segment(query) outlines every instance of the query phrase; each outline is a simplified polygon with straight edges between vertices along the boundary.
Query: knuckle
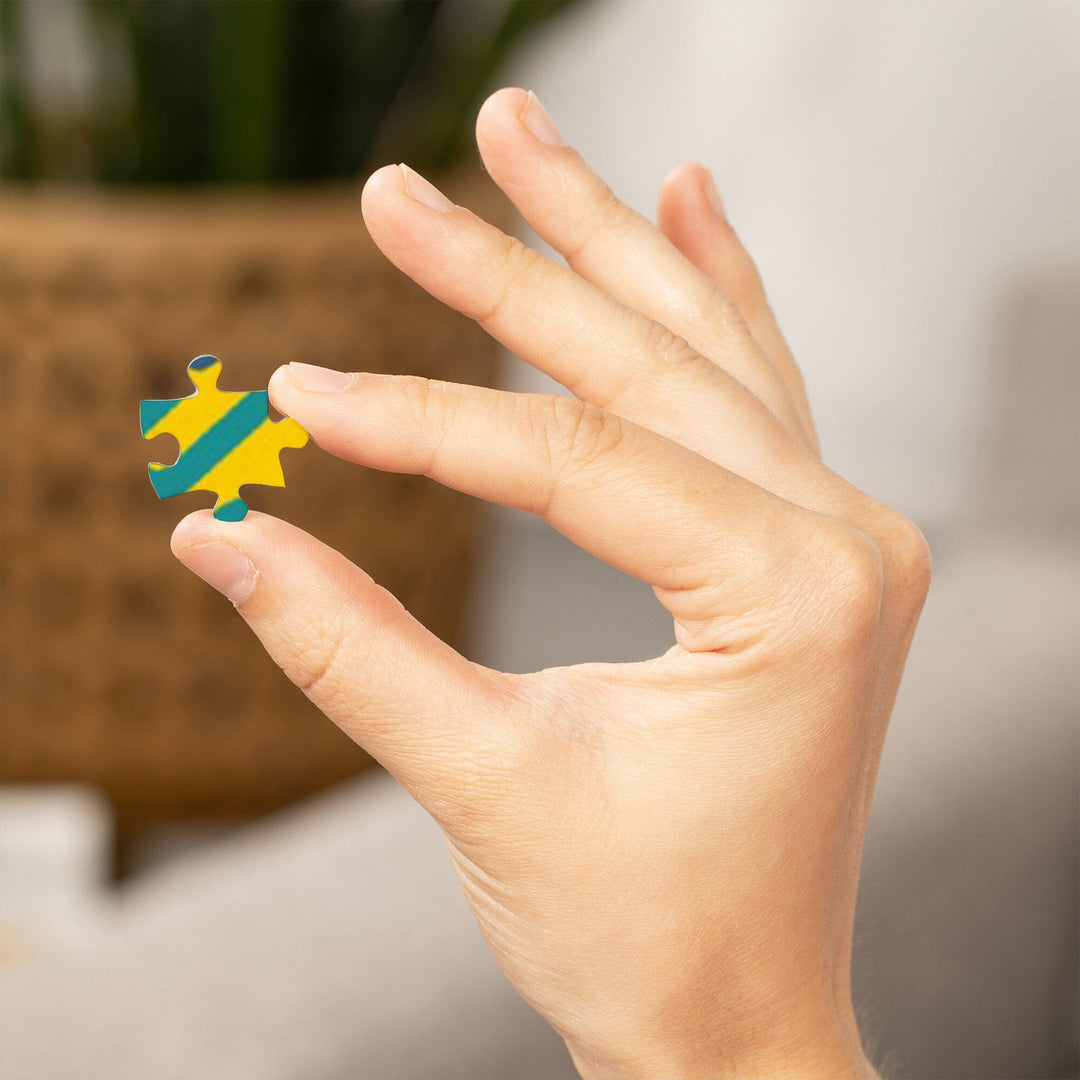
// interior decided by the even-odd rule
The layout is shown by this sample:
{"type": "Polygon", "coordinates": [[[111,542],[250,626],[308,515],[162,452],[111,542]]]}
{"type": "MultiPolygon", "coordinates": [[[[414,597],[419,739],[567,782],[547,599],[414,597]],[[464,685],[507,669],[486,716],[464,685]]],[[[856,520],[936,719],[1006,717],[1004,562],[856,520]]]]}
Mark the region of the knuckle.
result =
{"type": "Polygon", "coordinates": [[[494,247],[483,260],[482,278],[488,298],[481,311],[474,317],[483,327],[498,319],[505,310],[518,289],[533,282],[543,271],[546,261],[543,255],[514,236],[504,236],[502,244],[494,247]]]}
{"type": "Polygon", "coordinates": [[[612,451],[622,439],[624,432],[623,424],[614,414],[608,413],[591,404],[573,399],[557,396],[552,399],[551,423],[548,428],[549,452],[556,475],[574,475],[587,469],[612,451]]]}
{"type": "Polygon", "coordinates": [[[594,197],[599,220],[602,228],[616,234],[632,232],[641,220],[640,216],[628,205],[619,199],[607,183],[597,178],[597,189],[594,197]]]}
{"type": "Polygon", "coordinates": [[[440,419],[435,413],[441,409],[440,396],[433,388],[431,380],[421,376],[404,375],[395,377],[391,385],[392,393],[387,395],[386,399],[394,409],[395,418],[410,428],[417,428],[427,425],[430,421],[440,419]]]}
{"type": "Polygon", "coordinates": [[[394,384],[398,390],[407,416],[414,421],[418,419],[423,420],[429,416],[434,403],[431,384],[431,380],[421,376],[406,375],[398,377],[394,384]]]}
{"type": "Polygon", "coordinates": [[[651,322],[646,334],[646,344],[651,357],[658,361],[665,373],[669,374],[679,369],[698,367],[703,361],[701,355],[683,338],[661,323],[651,322]]]}
{"type": "Polygon", "coordinates": [[[741,313],[747,316],[759,315],[769,308],[762,280],[755,264],[747,254],[743,253],[731,260],[724,282],[725,291],[741,313]]]}
{"type": "Polygon", "coordinates": [[[909,519],[901,513],[893,511],[885,528],[882,548],[890,588],[904,611],[910,617],[918,617],[930,586],[932,574],[932,558],[929,544],[920,529],[909,519]]]}
{"type": "Polygon", "coordinates": [[[545,261],[542,255],[516,237],[508,236],[501,256],[502,272],[507,278],[515,283],[519,283],[533,274],[537,267],[545,261]]]}
{"type": "Polygon", "coordinates": [[[710,334],[722,347],[745,340],[750,334],[748,319],[755,316],[754,305],[746,303],[735,294],[715,287],[707,302],[701,305],[704,316],[705,325],[710,334]]]}
{"type": "Polygon", "coordinates": [[[315,628],[308,640],[297,643],[296,649],[286,667],[289,677],[305,694],[314,699],[321,699],[333,693],[333,686],[338,680],[342,654],[347,644],[348,634],[315,628]]]}
{"type": "Polygon", "coordinates": [[[401,376],[396,383],[402,404],[401,419],[407,428],[415,431],[418,451],[422,456],[422,470],[429,473],[433,469],[448,432],[452,429],[461,401],[460,387],[453,383],[416,376],[401,376]]]}
{"type": "Polygon", "coordinates": [[[282,667],[289,678],[310,698],[322,708],[331,709],[336,701],[344,696],[345,670],[348,666],[350,679],[356,670],[365,666],[362,650],[357,650],[351,633],[337,616],[314,622],[287,644],[282,667]]]}
{"type": "MultiPolygon", "coordinates": [[[[529,412],[526,421],[531,440],[544,456],[548,481],[547,506],[550,502],[554,488],[564,478],[575,475],[589,468],[615,448],[625,436],[625,426],[618,417],[580,400],[560,395],[526,398],[529,412]]],[[[541,515],[546,511],[547,505],[536,509],[541,515]]]]}
{"type": "Polygon", "coordinates": [[[364,714],[374,702],[385,697],[388,669],[380,642],[405,613],[405,608],[387,593],[378,612],[378,632],[372,633],[370,625],[366,630],[349,616],[356,599],[350,595],[342,597],[336,610],[308,623],[299,634],[295,632],[283,646],[280,664],[287,676],[322,710],[336,719],[346,715],[354,719],[364,714]]]}
{"type": "Polygon", "coordinates": [[[804,617],[798,622],[816,646],[849,650],[867,642],[883,619],[891,625],[912,625],[921,611],[931,580],[931,551],[921,531],[904,514],[885,508],[865,530],[836,522],[833,527],[820,530],[812,541],[804,545],[796,574],[807,584],[801,591],[800,604],[804,617]]]}
{"type": "Polygon", "coordinates": [[[813,603],[807,608],[814,616],[805,622],[818,646],[846,648],[866,642],[876,631],[881,613],[885,576],[882,554],[876,543],[866,534],[854,528],[837,523],[837,527],[821,532],[816,543],[807,544],[804,550],[804,569],[812,586],[813,603]]]}
{"type": "Polygon", "coordinates": [[[605,243],[624,234],[632,232],[640,219],[634,210],[620,200],[607,183],[593,173],[567,179],[560,201],[565,210],[561,231],[562,238],[557,247],[572,266],[588,259],[590,250],[598,238],[603,238],[605,243]]]}

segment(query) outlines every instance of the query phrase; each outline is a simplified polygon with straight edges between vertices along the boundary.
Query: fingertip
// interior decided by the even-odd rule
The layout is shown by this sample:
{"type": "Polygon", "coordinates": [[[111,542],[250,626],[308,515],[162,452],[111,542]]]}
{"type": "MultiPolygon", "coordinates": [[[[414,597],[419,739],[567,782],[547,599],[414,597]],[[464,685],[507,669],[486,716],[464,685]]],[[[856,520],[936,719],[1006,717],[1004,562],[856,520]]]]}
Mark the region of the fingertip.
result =
{"type": "Polygon", "coordinates": [[[539,170],[564,167],[546,160],[546,149],[567,149],[567,143],[543,105],[533,92],[514,87],[500,90],[488,98],[477,117],[476,130],[477,144],[486,168],[499,185],[513,198],[512,190],[537,184],[539,170]]]}
{"type": "Polygon", "coordinates": [[[296,388],[294,378],[289,364],[285,364],[278,367],[271,376],[268,383],[268,391],[271,404],[279,411],[286,415],[291,415],[290,411],[283,406],[292,400],[292,393],[296,388]]]}
{"type": "Polygon", "coordinates": [[[658,199],[658,217],[669,221],[682,215],[690,214],[696,216],[706,212],[721,220],[726,219],[711,171],[699,162],[687,161],[676,166],[668,172],[661,184],[658,199]]]}
{"type": "Polygon", "coordinates": [[[687,161],[676,165],[668,172],[661,184],[661,192],[668,191],[677,191],[689,186],[700,190],[704,178],[710,176],[709,170],[699,162],[693,161],[687,161]]]}
{"type": "Polygon", "coordinates": [[[723,264],[728,256],[722,255],[737,240],[718,193],[711,171],[698,162],[691,161],[679,164],[666,175],[659,192],[657,207],[657,223],[660,230],[690,261],[724,288],[727,274],[723,264]]]}
{"type": "Polygon", "coordinates": [[[212,509],[206,508],[190,513],[176,525],[170,539],[170,548],[177,557],[193,548],[220,542],[249,550],[257,546],[273,542],[273,534],[287,527],[285,523],[271,515],[251,510],[239,521],[223,521],[214,517],[212,509]]]}
{"type": "Polygon", "coordinates": [[[508,117],[515,118],[523,111],[528,99],[528,91],[517,87],[504,87],[494,92],[486,99],[478,112],[476,123],[478,141],[482,133],[491,129],[492,125],[508,117]]]}
{"type": "Polygon", "coordinates": [[[212,530],[215,520],[210,510],[204,509],[193,512],[182,519],[175,527],[170,539],[170,547],[174,556],[180,558],[183,553],[202,543],[207,543],[212,534],[212,530]]]}
{"type": "Polygon", "coordinates": [[[361,191],[361,211],[366,221],[369,214],[376,211],[382,199],[391,194],[402,195],[405,191],[405,181],[401,166],[397,164],[389,164],[378,169],[368,177],[361,191]]]}
{"type": "Polygon", "coordinates": [[[293,381],[290,363],[279,365],[272,374],[268,383],[269,387],[282,387],[286,385],[292,385],[293,381]]]}
{"type": "Polygon", "coordinates": [[[404,180],[400,164],[392,163],[383,166],[374,171],[368,178],[364,185],[361,193],[362,198],[368,197],[390,184],[400,191],[404,189],[404,180]]]}

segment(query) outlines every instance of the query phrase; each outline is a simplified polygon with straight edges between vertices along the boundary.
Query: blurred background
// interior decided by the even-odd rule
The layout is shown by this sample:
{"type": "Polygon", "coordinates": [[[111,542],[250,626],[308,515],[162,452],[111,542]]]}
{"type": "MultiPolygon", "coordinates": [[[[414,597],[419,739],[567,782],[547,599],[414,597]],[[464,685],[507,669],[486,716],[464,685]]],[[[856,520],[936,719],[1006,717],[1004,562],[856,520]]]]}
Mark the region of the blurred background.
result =
{"type": "MultiPolygon", "coordinates": [[[[562,1044],[515,995],[484,948],[432,823],[276,670],[224,602],[175,563],[166,547],[173,523],[209,497],[153,498],[145,462],[173,455],[137,435],[138,399],[187,395],[186,362],[201,351],[221,356],[227,389],[257,388],[286,360],[559,391],[402,277],[373,248],[358,213],[359,181],[386,161],[407,160],[477,212],[538,245],[479,167],[471,125],[484,94],[502,84],[528,85],[619,196],[650,217],[666,170],[687,158],[709,164],[803,367],[829,465],[918,521],[935,551],[935,577],[885,749],[860,891],[855,961],[857,1003],[870,1047],[890,1077],[1035,1079],[1077,1077],[1080,732],[1077,415],[1080,363],[1080,5],[1075,3],[559,2],[336,0],[0,0],[0,448],[3,458],[0,786],[0,1074],[7,1080],[189,1076],[249,1079],[572,1077],[562,1044]]],[[[585,660],[640,659],[669,647],[672,626],[648,588],[599,564],[533,518],[488,508],[424,480],[348,468],[312,447],[282,455],[288,488],[255,490],[250,501],[327,539],[393,591],[430,627],[478,661],[520,671],[585,660]]]]}

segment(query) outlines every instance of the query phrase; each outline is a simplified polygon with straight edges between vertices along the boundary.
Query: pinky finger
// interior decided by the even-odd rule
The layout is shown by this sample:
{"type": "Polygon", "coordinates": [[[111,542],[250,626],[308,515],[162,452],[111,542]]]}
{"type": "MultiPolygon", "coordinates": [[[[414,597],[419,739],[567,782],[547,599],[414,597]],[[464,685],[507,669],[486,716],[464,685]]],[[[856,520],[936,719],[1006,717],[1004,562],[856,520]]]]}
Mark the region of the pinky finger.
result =
{"type": "Polygon", "coordinates": [[[661,187],[658,206],[658,221],[661,231],[692,263],[709,276],[736,305],[755,339],[780,371],[786,383],[814,452],[818,453],[818,444],[801,374],[768,302],[758,270],[725,216],[709,171],[699,164],[688,162],[678,166],[667,175],[661,187]]]}

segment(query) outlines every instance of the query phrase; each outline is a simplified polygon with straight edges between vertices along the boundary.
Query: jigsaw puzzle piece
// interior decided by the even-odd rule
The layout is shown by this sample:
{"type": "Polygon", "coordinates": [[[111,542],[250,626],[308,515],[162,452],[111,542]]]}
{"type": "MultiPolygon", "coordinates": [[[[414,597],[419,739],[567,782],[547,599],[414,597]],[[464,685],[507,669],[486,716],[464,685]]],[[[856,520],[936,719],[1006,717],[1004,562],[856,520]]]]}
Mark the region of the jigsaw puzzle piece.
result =
{"type": "Polygon", "coordinates": [[[205,355],[193,359],[188,366],[188,376],[195,388],[192,394],[183,398],[163,400],[145,400],[140,402],[140,426],[144,439],[152,439],[161,434],[172,434],[180,445],[181,455],[190,448],[202,434],[225,416],[246,394],[242,392],[226,392],[216,388],[223,364],[216,357],[205,355]]]}
{"type": "Polygon", "coordinates": [[[247,506],[239,495],[239,487],[248,484],[279,487],[286,486],[279,455],[283,448],[302,448],[308,441],[308,433],[294,420],[287,418],[275,423],[266,418],[251,434],[238,444],[209,472],[198,481],[198,490],[216,491],[220,497],[213,516],[223,520],[241,520],[247,511],[247,506]]]}
{"type": "Polygon", "coordinates": [[[268,418],[268,392],[223,392],[216,388],[222,365],[216,357],[204,356],[194,359],[187,369],[196,393],[181,399],[140,402],[140,424],[144,438],[151,439],[161,434],[172,434],[180,443],[180,453],[175,464],[149,463],[149,476],[159,499],[190,491],[205,490],[218,494],[213,516],[221,520],[242,520],[249,508],[238,492],[242,485],[284,486],[284,477],[278,456],[282,448],[304,446],[308,440],[307,432],[291,417],[275,423],[268,418]]]}

